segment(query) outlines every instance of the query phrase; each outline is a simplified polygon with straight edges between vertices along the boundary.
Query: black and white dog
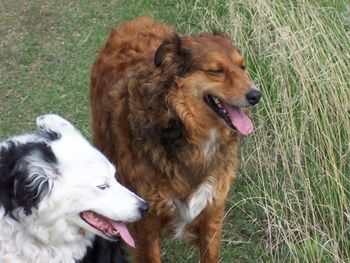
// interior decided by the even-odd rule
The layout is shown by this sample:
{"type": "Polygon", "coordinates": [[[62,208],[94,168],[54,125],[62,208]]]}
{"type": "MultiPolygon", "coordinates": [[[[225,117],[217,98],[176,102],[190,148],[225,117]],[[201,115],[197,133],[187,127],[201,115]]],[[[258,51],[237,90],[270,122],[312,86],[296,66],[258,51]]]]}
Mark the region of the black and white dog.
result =
{"type": "Polygon", "coordinates": [[[121,237],[129,246],[134,246],[134,242],[123,222],[133,222],[141,218],[148,208],[147,204],[141,199],[118,183],[115,179],[115,168],[99,151],[92,147],[74,127],[66,120],[56,115],[48,114],[37,118],[38,132],[17,136],[0,143],[0,262],[7,263],[33,262],[37,263],[58,262],[62,263],[76,262],[82,259],[93,242],[95,235],[111,240],[121,237]]]}

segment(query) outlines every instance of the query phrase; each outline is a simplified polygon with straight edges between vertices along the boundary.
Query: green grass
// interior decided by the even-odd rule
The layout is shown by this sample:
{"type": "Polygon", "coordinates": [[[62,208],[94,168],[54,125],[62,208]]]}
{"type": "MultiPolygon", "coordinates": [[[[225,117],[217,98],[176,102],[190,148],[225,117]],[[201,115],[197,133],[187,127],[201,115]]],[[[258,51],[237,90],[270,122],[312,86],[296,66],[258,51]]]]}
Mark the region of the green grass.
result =
{"type": "MultiPolygon", "coordinates": [[[[221,253],[221,262],[350,262],[350,256],[350,139],[350,4],[345,0],[311,0],[287,1],[267,0],[251,1],[247,0],[229,1],[209,0],[195,1],[155,0],[139,1],[135,0],[105,1],[16,1],[5,0],[0,3],[0,138],[32,129],[35,117],[40,114],[51,112],[62,114],[71,120],[89,137],[89,117],[88,88],[90,67],[99,49],[107,37],[111,27],[140,14],[148,14],[175,27],[181,32],[192,34],[202,31],[221,30],[227,32],[246,58],[248,69],[253,79],[262,85],[264,94],[263,100],[253,112],[256,129],[254,136],[245,139],[243,143],[239,176],[228,199],[221,253]]],[[[168,241],[164,243],[163,258],[171,262],[197,262],[198,252],[180,242],[168,241]]]]}

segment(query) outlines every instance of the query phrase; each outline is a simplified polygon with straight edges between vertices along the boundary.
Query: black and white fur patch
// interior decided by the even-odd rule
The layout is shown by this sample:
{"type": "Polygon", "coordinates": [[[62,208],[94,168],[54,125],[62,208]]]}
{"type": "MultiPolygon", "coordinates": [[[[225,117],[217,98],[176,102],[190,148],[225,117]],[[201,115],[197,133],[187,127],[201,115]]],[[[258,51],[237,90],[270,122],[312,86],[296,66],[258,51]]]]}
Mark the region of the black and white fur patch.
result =
{"type": "MultiPolygon", "coordinates": [[[[57,160],[50,146],[38,136],[35,141],[31,141],[24,143],[14,138],[2,143],[0,149],[0,202],[4,208],[6,213],[12,213],[15,209],[22,208],[25,214],[30,214],[33,207],[37,207],[38,204],[43,197],[48,194],[52,186],[52,179],[58,172],[56,168],[57,164],[57,160]]],[[[24,135],[21,139],[26,139],[24,135]]]]}

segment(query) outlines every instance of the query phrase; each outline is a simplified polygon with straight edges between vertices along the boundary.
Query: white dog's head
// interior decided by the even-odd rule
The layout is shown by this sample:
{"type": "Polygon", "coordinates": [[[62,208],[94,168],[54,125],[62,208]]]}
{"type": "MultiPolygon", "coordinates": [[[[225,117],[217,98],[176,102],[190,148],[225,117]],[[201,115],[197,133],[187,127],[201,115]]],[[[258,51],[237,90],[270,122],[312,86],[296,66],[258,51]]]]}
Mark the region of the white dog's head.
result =
{"type": "Polygon", "coordinates": [[[97,150],[90,145],[73,125],[66,120],[56,115],[50,114],[37,117],[37,125],[40,130],[36,133],[14,137],[0,144],[0,204],[8,214],[20,223],[25,230],[45,243],[60,242],[61,236],[65,239],[76,239],[86,235],[86,230],[105,238],[114,239],[120,236],[129,245],[134,246],[134,243],[126,227],[122,222],[133,222],[141,218],[148,209],[147,203],[124,187],[115,180],[115,167],[97,150]]]}

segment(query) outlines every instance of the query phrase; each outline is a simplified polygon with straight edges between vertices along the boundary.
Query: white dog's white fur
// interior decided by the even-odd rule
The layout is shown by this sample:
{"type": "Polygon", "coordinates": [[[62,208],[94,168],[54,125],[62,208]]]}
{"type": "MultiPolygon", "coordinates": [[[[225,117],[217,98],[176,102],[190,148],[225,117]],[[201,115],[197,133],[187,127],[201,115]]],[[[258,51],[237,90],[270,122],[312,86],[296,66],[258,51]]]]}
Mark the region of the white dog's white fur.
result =
{"type": "MultiPolygon", "coordinates": [[[[8,196],[0,197],[0,262],[5,263],[75,262],[83,257],[86,252],[87,247],[91,245],[95,234],[108,238],[102,232],[91,226],[81,218],[80,213],[84,211],[92,211],[115,221],[133,222],[141,218],[140,206],[145,205],[144,201],[118,183],[115,179],[115,168],[99,151],[92,147],[70,123],[57,115],[49,114],[37,118],[38,133],[13,137],[0,144],[0,178],[5,178],[4,171],[15,169],[27,171],[24,178],[12,178],[8,196]],[[6,154],[13,154],[18,147],[32,142],[32,149],[24,149],[25,156],[16,160],[16,168],[10,167],[4,168],[7,164],[1,163],[6,160],[6,154]],[[35,143],[47,146],[56,160],[54,164],[44,158],[43,153],[35,149],[35,143]],[[34,204],[28,204],[18,196],[23,191],[29,196],[33,197],[34,204]],[[4,198],[12,204],[5,205],[1,203],[4,198]],[[17,187],[25,187],[19,191],[17,187]],[[19,200],[11,200],[12,197],[19,200]]],[[[19,174],[13,171],[14,176],[19,174]]],[[[4,186],[4,181],[0,189],[4,186]]]]}

